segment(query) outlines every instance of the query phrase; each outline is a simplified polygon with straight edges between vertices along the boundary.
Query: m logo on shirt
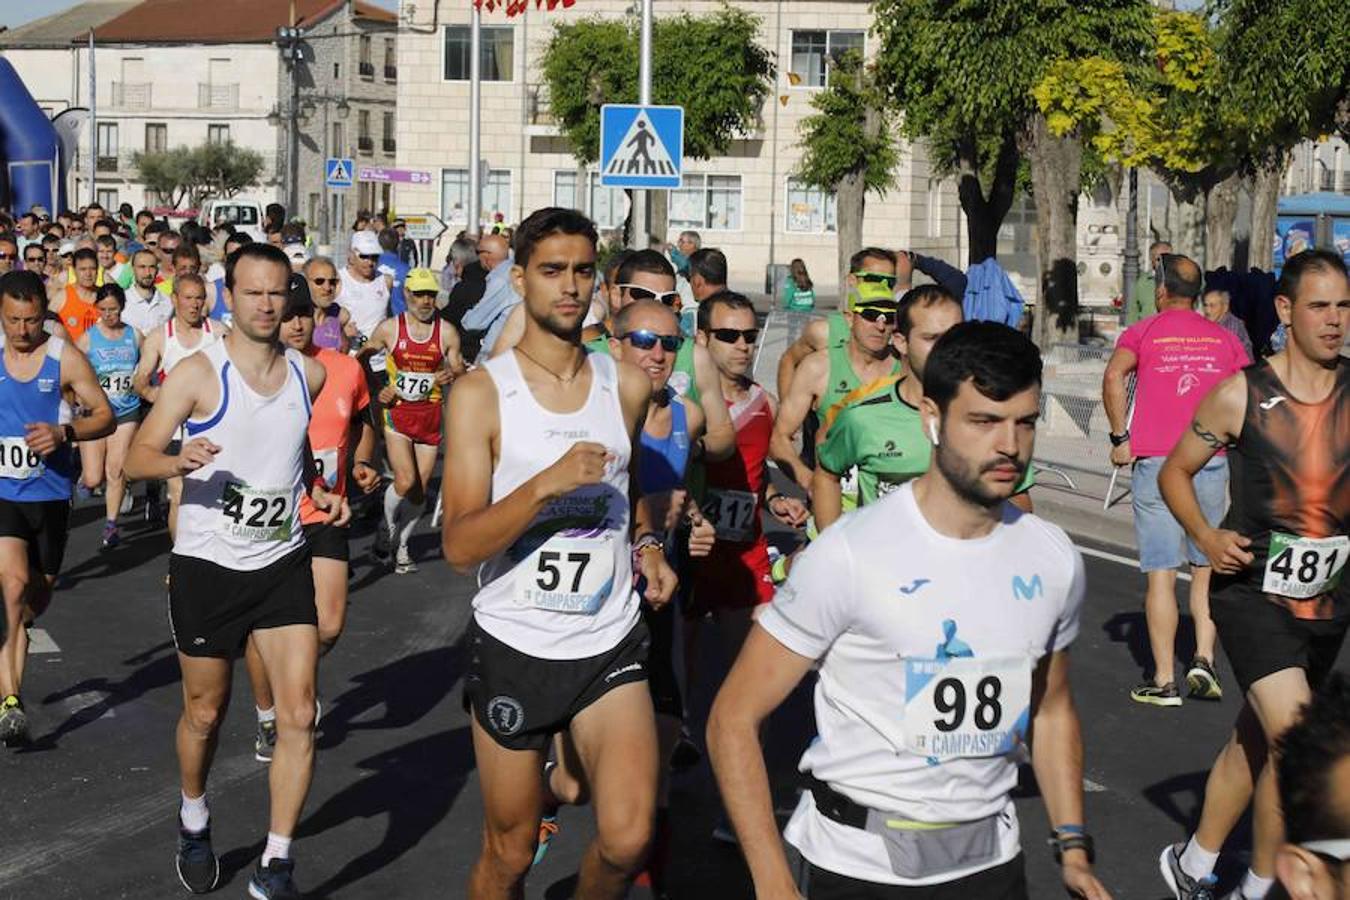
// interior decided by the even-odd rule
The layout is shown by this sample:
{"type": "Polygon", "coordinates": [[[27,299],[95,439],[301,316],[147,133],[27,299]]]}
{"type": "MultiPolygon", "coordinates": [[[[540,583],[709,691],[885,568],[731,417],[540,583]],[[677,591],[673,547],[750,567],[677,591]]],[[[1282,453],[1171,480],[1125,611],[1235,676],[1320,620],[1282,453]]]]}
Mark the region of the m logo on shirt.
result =
{"type": "Polygon", "coordinates": [[[1029,602],[1036,597],[1044,597],[1043,583],[1040,575],[1036,574],[1028,581],[1017,575],[1012,577],[1012,588],[1014,597],[1029,602]]]}

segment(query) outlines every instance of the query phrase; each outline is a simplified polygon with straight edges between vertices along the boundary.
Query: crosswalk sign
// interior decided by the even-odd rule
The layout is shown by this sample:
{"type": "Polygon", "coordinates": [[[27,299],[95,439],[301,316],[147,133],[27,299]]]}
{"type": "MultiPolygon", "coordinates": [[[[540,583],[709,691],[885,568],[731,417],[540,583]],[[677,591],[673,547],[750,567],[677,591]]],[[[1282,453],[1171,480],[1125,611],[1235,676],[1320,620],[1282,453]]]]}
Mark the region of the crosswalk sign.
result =
{"type": "Polygon", "coordinates": [[[683,156],[683,108],[678,106],[610,105],[601,106],[601,184],[612,187],[647,188],[680,188],[683,156]]]}
{"type": "Polygon", "coordinates": [[[328,189],[346,189],[353,187],[355,169],[353,158],[327,158],[325,165],[325,184],[328,189]]]}

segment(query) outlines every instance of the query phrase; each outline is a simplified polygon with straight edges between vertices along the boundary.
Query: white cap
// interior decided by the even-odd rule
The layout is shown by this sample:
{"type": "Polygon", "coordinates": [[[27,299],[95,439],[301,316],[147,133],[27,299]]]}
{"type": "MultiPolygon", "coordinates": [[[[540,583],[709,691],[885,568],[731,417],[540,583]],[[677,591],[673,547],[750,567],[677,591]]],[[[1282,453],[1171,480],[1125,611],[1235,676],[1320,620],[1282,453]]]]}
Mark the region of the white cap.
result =
{"type": "Polygon", "coordinates": [[[76,249],[76,244],[72,241],[64,241],[59,248],[59,255],[70,255],[74,253],[76,249]]]}
{"type": "Polygon", "coordinates": [[[353,233],[350,247],[352,251],[358,255],[377,255],[383,252],[375,233],[363,230],[353,233]]]}
{"type": "Polygon", "coordinates": [[[300,243],[291,243],[283,246],[283,251],[292,263],[302,263],[308,260],[308,253],[304,245],[300,243]]]}

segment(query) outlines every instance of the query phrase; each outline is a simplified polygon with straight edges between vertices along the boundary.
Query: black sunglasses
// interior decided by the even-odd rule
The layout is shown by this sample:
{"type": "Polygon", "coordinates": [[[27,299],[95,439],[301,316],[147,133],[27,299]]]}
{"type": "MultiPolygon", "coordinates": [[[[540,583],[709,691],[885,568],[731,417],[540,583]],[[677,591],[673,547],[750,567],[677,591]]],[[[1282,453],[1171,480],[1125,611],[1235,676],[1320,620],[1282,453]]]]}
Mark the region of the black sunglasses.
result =
{"type": "Polygon", "coordinates": [[[879,321],[883,321],[889,324],[894,323],[898,312],[894,308],[878,307],[860,307],[854,309],[854,313],[870,323],[875,323],[879,321]]]}
{"type": "Polygon", "coordinates": [[[323,287],[324,286],[335,286],[339,284],[340,279],[335,277],[333,278],[314,278],[310,279],[315,285],[323,287]]]}
{"type": "Polygon", "coordinates": [[[658,342],[666,353],[676,353],[682,345],[685,338],[681,335],[672,335],[658,334],[652,331],[643,329],[629,332],[619,337],[618,340],[627,340],[636,348],[642,350],[652,350],[658,342]]]}
{"type": "Polygon", "coordinates": [[[29,264],[38,263],[42,263],[45,259],[45,253],[41,253],[37,255],[24,256],[24,262],[29,264]]]}
{"type": "Polygon", "coordinates": [[[756,328],[749,329],[715,328],[709,331],[715,338],[721,342],[734,345],[739,339],[743,338],[747,344],[753,345],[757,340],[760,330],[756,328]]]}
{"type": "Polygon", "coordinates": [[[380,258],[380,254],[359,254],[360,258],[367,261],[373,262],[377,262],[380,258]]]}
{"type": "Polygon", "coordinates": [[[5,252],[0,252],[0,260],[15,260],[19,258],[17,254],[13,254],[5,252]]]}

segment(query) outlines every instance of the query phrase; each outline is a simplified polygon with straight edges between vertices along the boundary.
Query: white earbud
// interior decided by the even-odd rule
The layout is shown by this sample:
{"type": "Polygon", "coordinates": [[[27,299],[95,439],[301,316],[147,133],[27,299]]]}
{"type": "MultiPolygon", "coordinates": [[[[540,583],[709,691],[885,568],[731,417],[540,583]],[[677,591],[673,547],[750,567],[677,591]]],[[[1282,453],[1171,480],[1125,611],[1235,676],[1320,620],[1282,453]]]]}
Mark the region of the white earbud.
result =
{"type": "Polygon", "coordinates": [[[929,421],[929,434],[933,445],[937,447],[940,443],[936,421],[929,421]]]}

